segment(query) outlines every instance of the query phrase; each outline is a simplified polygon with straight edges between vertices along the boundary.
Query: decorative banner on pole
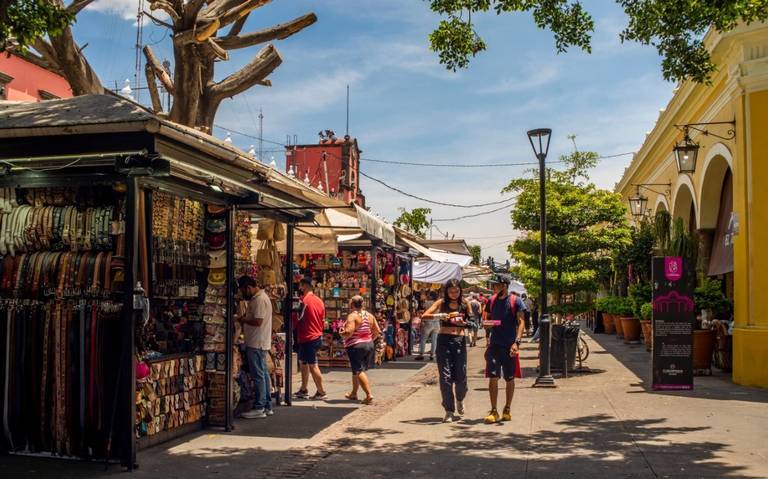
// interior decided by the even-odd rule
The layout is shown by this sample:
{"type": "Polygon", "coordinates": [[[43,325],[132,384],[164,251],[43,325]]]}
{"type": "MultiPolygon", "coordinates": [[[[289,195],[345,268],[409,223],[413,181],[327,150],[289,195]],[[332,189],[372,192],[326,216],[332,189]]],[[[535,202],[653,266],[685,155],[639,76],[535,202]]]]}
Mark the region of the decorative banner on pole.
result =
{"type": "Polygon", "coordinates": [[[653,333],[652,386],[654,390],[685,390],[693,388],[693,332],[695,324],[695,310],[693,298],[693,268],[684,264],[682,257],[654,257],[652,266],[653,288],[653,333]]]}

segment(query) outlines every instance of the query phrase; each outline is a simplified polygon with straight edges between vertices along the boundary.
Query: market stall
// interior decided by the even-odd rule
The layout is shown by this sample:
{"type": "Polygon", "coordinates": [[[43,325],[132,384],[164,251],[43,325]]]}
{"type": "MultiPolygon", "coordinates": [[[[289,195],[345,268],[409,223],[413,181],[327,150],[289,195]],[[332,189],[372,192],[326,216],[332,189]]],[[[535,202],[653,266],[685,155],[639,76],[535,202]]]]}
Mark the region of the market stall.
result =
{"type": "MultiPolygon", "coordinates": [[[[267,216],[290,224],[313,217],[318,205],[281,188],[274,171],[224,142],[159,118],[138,105],[118,97],[89,95],[66,100],[0,107],[0,159],[5,167],[0,179],[0,250],[2,270],[0,289],[0,348],[3,424],[0,452],[119,462],[131,470],[136,464],[137,450],[210,425],[232,429],[232,410],[239,392],[232,379],[238,370],[233,317],[235,275],[251,269],[248,216],[240,213],[259,207],[267,216]]],[[[288,226],[286,240],[291,245],[293,229],[288,226]]]]}

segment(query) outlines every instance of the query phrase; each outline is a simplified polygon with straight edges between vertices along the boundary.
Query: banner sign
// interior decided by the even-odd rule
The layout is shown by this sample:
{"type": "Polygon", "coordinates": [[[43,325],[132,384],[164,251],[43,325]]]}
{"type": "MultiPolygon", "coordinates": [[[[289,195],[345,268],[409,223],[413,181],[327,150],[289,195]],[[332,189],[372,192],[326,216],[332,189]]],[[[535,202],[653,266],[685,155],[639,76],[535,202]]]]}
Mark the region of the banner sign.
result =
{"type": "Polygon", "coordinates": [[[653,294],[652,389],[657,390],[685,390],[693,388],[693,332],[695,325],[695,308],[693,298],[694,268],[685,264],[681,257],[654,257],[652,266],[653,294]]]}

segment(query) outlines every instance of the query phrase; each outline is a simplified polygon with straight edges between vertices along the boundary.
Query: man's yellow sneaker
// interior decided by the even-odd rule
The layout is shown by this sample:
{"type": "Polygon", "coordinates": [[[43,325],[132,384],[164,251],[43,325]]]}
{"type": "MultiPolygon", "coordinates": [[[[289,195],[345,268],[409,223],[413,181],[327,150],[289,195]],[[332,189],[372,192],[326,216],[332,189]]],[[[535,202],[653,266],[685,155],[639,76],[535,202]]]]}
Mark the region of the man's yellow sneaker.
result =
{"type": "Polygon", "coordinates": [[[510,408],[505,408],[501,417],[501,421],[510,421],[512,420],[510,408]]]}
{"type": "Polygon", "coordinates": [[[500,417],[499,414],[497,410],[494,409],[490,411],[490,412],[484,419],[485,424],[494,424],[500,421],[500,417]]]}

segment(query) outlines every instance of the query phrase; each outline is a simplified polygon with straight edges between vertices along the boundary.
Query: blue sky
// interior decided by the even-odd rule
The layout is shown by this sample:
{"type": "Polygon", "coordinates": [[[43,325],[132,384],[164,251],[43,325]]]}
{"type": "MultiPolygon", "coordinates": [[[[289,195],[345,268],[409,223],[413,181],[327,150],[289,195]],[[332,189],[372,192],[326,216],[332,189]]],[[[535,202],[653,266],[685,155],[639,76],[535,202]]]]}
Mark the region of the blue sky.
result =
{"type": "MultiPolygon", "coordinates": [[[[315,142],[322,128],[344,133],[346,84],[351,88],[351,134],[358,138],[365,159],[465,164],[533,161],[525,133],[530,128],[549,127],[554,131],[549,160],[573,149],[566,135],[575,134],[579,148],[607,155],[636,151],[672,94],[673,85],[661,79],[659,58],[653,48],[619,42],[618,34],[627,21],[622,11],[610,0],[588,0],[583,2],[597,21],[591,56],[576,50],[556,55],[551,34],[536,28],[529,14],[472,16],[490,48],[473,60],[470,69],[455,73],[445,70],[428,47],[427,36],[439,20],[422,0],[277,0],[253,13],[245,30],[257,29],[313,11],[320,18],[315,25],[287,40],[275,42],[285,61],[271,77],[273,88],[256,88],[221,105],[216,125],[256,135],[258,108],[264,109],[264,138],[283,142],[290,133],[304,143],[315,142]]],[[[500,190],[513,178],[525,174],[526,167],[486,168],[430,168],[387,165],[364,161],[362,171],[410,193],[443,202],[468,204],[486,203],[501,200],[500,190]]],[[[74,32],[103,81],[112,87],[134,77],[137,0],[99,0],[79,18],[74,32]]],[[[507,258],[506,246],[515,235],[507,210],[471,219],[436,223],[441,231],[482,246],[485,254],[503,261],[507,258]]],[[[431,206],[393,192],[367,179],[361,184],[372,210],[393,221],[401,207],[431,206]]],[[[631,160],[630,156],[603,160],[591,175],[594,183],[611,189],[631,160]]],[[[169,39],[162,28],[146,25],[143,43],[152,44],[159,57],[172,59],[169,39]]],[[[257,48],[237,51],[216,70],[220,78],[246,63],[257,48]]],[[[432,205],[434,218],[452,218],[494,208],[464,209],[432,205]]],[[[234,142],[245,150],[256,141],[233,133],[234,142]]],[[[268,151],[282,166],[283,154],[268,151]]],[[[226,130],[219,128],[214,134],[223,137],[226,130]]],[[[145,91],[139,100],[149,102],[145,91]]]]}

